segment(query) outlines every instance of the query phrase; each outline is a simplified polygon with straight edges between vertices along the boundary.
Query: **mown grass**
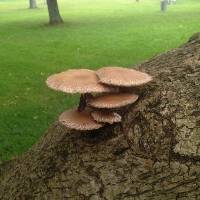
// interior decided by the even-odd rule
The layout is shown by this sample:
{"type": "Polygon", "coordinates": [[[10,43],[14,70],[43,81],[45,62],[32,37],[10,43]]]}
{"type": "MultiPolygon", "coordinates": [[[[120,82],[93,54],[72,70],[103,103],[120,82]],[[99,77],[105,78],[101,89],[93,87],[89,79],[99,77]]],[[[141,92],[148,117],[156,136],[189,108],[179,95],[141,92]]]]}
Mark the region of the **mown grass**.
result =
{"type": "Polygon", "coordinates": [[[0,160],[5,160],[22,153],[38,140],[41,135],[63,110],[73,106],[77,103],[77,96],[74,97],[50,90],[46,87],[45,82],[46,78],[51,74],[70,68],[88,68],[95,69],[101,66],[110,65],[130,66],[149,58],[159,53],[178,46],[187,40],[191,34],[200,30],[200,4],[199,0],[178,0],[176,5],[171,5],[167,13],[161,13],[159,9],[159,0],[141,0],[140,4],[132,0],[66,0],[59,1],[60,10],[65,22],[63,25],[51,27],[47,25],[48,19],[47,8],[43,1],[39,1],[39,9],[35,10],[28,10],[28,0],[0,0],[0,110],[0,160]]]}

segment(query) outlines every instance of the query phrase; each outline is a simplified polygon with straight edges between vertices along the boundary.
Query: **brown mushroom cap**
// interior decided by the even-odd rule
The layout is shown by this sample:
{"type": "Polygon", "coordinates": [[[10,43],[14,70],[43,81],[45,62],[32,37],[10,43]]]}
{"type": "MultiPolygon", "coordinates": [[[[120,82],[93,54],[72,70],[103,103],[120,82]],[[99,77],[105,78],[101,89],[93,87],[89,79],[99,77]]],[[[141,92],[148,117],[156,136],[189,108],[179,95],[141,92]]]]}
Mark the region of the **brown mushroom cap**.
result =
{"type": "Polygon", "coordinates": [[[75,69],[71,70],[67,70],[67,71],[56,74],[53,75],[48,78],[46,82],[49,87],[56,90],[62,91],[68,93],[82,93],[80,94],[86,93],[90,93],[95,92],[93,93],[104,92],[109,92],[111,91],[111,87],[106,86],[100,83],[96,74],[94,71],[87,69],[75,69]]]}
{"type": "Polygon", "coordinates": [[[86,111],[79,112],[75,109],[71,109],[73,110],[68,110],[62,113],[59,117],[59,121],[65,126],[70,129],[80,130],[84,131],[89,130],[93,130],[98,129],[104,126],[104,124],[96,123],[98,122],[94,121],[89,112],[85,110],[86,111]]]}
{"type": "Polygon", "coordinates": [[[142,72],[132,69],[125,68],[121,67],[104,67],[96,71],[96,73],[100,80],[100,82],[106,84],[114,86],[120,86],[127,87],[144,85],[152,80],[152,77],[146,73],[142,72]]]}
{"type": "Polygon", "coordinates": [[[105,108],[109,109],[114,108],[119,108],[133,103],[138,99],[138,95],[130,93],[112,93],[110,94],[102,95],[94,98],[90,100],[89,99],[88,105],[97,108],[105,108]]]}
{"type": "Polygon", "coordinates": [[[115,112],[109,111],[95,111],[91,112],[91,115],[95,121],[103,123],[107,123],[111,124],[119,122],[121,122],[121,116],[115,112]]]}

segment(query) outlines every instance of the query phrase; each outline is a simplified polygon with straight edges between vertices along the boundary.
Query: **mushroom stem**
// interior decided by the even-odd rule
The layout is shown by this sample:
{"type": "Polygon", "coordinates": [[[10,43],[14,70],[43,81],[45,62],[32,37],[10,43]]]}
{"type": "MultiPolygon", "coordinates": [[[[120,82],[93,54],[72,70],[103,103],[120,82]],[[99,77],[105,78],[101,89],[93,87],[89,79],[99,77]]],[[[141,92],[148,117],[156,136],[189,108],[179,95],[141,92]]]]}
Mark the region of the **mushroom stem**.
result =
{"type": "Polygon", "coordinates": [[[84,94],[81,94],[79,102],[79,105],[77,110],[80,112],[84,110],[85,110],[85,108],[87,105],[87,101],[92,98],[93,98],[92,94],[88,93],[84,94]]]}
{"type": "Polygon", "coordinates": [[[79,102],[79,105],[77,110],[80,112],[82,112],[85,108],[87,104],[86,101],[86,95],[85,94],[81,94],[79,102]]]}
{"type": "Polygon", "coordinates": [[[94,97],[93,96],[91,93],[87,93],[85,94],[86,100],[86,102],[94,97]]]}

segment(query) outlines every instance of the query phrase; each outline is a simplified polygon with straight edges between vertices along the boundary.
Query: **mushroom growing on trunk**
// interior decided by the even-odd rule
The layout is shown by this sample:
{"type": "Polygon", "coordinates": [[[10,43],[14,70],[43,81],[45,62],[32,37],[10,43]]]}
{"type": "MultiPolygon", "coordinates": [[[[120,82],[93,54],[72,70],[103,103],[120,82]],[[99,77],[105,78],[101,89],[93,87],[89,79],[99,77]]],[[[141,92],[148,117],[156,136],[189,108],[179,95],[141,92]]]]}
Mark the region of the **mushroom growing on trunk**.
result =
{"type": "MultiPolygon", "coordinates": [[[[112,111],[115,109],[120,109],[125,106],[132,104],[137,101],[139,95],[128,92],[120,92],[120,88],[127,87],[131,88],[134,86],[143,85],[147,83],[152,80],[151,76],[145,73],[134,70],[129,69],[120,67],[105,67],[95,71],[97,72],[87,69],[79,69],[69,70],[50,76],[46,81],[48,86],[53,89],[67,93],[73,94],[77,93],[81,94],[80,99],[79,105],[77,109],[69,110],[62,113],[59,118],[59,121],[68,128],[72,129],[81,130],[92,130],[97,129],[101,127],[106,123],[111,124],[121,122],[122,117],[117,113],[112,111]],[[90,105],[90,110],[85,108],[90,105]],[[95,92],[96,96],[92,96],[95,92]]],[[[123,128],[122,132],[126,135],[124,130],[123,128]]]]}
{"type": "Polygon", "coordinates": [[[91,93],[101,93],[108,92],[112,91],[112,87],[106,86],[98,82],[98,78],[94,71],[87,69],[73,69],[75,70],[70,70],[56,74],[53,75],[48,78],[46,82],[49,87],[55,90],[61,91],[67,93],[73,94],[77,93],[81,94],[80,101],[78,108],[78,111],[82,111],[85,109],[87,97],[91,95],[91,93]]]}
{"type": "Polygon", "coordinates": [[[100,82],[111,86],[128,87],[139,86],[144,85],[151,81],[152,79],[152,77],[146,73],[142,72],[132,69],[125,68],[121,67],[112,66],[110,67],[104,67],[98,70],[97,71],[96,73],[100,80],[100,82]]]}
{"type": "MultiPolygon", "coordinates": [[[[152,78],[149,74],[132,69],[125,68],[121,67],[111,66],[109,67],[103,67],[96,71],[96,73],[99,78],[99,82],[109,86],[115,87],[119,87],[118,88],[119,91],[134,90],[134,87],[143,86],[153,80],[152,79],[152,78]]],[[[130,92],[120,92],[118,93],[108,94],[97,97],[90,100],[88,104],[93,107],[100,109],[117,109],[122,112],[122,107],[132,104],[137,101],[139,96],[130,92]]],[[[128,137],[129,127],[123,127],[122,122],[121,125],[121,131],[127,139],[127,141],[130,147],[130,141],[128,137]]]]}
{"type": "Polygon", "coordinates": [[[77,112],[77,110],[73,109],[72,110],[68,110],[64,112],[60,115],[59,120],[63,125],[70,129],[73,129],[83,131],[99,129],[99,128],[103,127],[104,124],[98,123],[92,118],[89,111],[85,110],[81,112],[77,112]]]}
{"type": "Polygon", "coordinates": [[[90,99],[88,103],[91,107],[103,109],[108,109],[121,108],[121,107],[129,105],[137,101],[138,97],[138,95],[131,93],[109,93],[111,94],[107,94],[99,96],[95,98],[90,99]]]}
{"type": "Polygon", "coordinates": [[[91,130],[100,128],[103,125],[96,122],[95,122],[88,112],[84,111],[87,104],[87,99],[91,97],[91,93],[99,93],[110,92],[112,91],[112,87],[106,86],[98,82],[98,78],[95,72],[91,70],[87,69],[75,69],[73,70],[67,70],[67,71],[56,74],[53,75],[48,78],[46,82],[49,87],[55,90],[61,91],[66,93],[73,94],[77,93],[81,94],[79,104],[77,110],[66,111],[59,117],[59,121],[67,127],[67,128],[79,130],[91,130]]]}

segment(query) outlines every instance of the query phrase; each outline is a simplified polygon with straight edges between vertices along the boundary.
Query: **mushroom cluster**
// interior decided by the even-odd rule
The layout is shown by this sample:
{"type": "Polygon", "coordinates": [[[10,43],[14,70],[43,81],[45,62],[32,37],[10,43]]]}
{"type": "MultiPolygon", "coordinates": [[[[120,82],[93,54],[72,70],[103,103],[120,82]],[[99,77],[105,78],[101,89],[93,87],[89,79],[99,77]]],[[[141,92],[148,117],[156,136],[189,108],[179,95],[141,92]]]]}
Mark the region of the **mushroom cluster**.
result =
{"type": "Polygon", "coordinates": [[[118,123],[121,122],[122,118],[118,112],[125,106],[132,104],[137,101],[138,95],[132,92],[134,87],[144,85],[151,81],[152,77],[146,73],[131,69],[120,67],[103,67],[96,71],[91,70],[87,69],[77,69],[69,70],[53,75],[48,78],[46,82],[49,87],[55,90],[61,91],[67,93],[73,94],[78,93],[80,94],[80,99],[78,107],[74,109],[68,110],[62,113],[59,117],[59,121],[65,126],[70,129],[80,130],[85,131],[98,129],[108,124],[118,123]]]}

